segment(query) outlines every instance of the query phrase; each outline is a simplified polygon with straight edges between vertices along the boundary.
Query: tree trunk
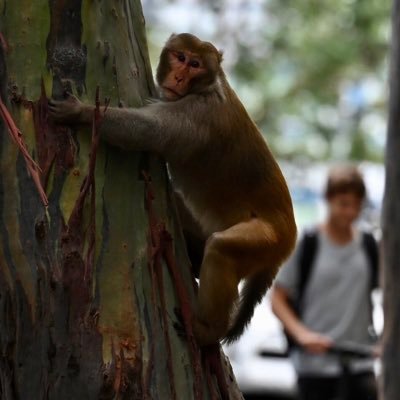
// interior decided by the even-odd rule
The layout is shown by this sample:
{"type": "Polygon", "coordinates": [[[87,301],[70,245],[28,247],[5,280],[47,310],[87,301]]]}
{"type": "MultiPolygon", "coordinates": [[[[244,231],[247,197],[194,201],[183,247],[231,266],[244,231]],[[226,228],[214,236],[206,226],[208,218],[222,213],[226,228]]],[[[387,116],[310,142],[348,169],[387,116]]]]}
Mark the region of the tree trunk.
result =
{"type": "Polygon", "coordinates": [[[94,102],[98,85],[102,97],[110,98],[112,106],[139,107],[154,91],[145,38],[144,21],[139,0],[0,0],[1,45],[0,52],[0,109],[2,117],[0,128],[0,385],[1,399],[69,399],[242,399],[232,376],[229,365],[217,347],[200,352],[191,334],[190,307],[196,290],[178,223],[164,163],[150,155],[128,153],[98,142],[98,129],[78,130],[53,125],[47,118],[48,97],[62,98],[66,91],[72,91],[88,102],[94,102]],[[187,335],[186,339],[179,338],[174,328],[176,307],[180,308],[187,335]],[[29,154],[35,159],[41,171],[29,160],[29,154]],[[50,204],[45,208],[46,199],[42,186],[50,204]],[[16,127],[23,133],[22,141],[16,127]]]}
{"type": "Polygon", "coordinates": [[[385,274],[384,283],[384,313],[385,317],[383,363],[383,379],[382,392],[384,400],[398,400],[400,391],[400,381],[398,376],[400,369],[400,346],[399,342],[400,334],[400,227],[400,165],[399,161],[400,143],[400,40],[400,0],[394,0],[392,15],[392,31],[390,85],[389,115],[387,145],[386,150],[386,185],[384,201],[383,224],[383,235],[385,274]]]}

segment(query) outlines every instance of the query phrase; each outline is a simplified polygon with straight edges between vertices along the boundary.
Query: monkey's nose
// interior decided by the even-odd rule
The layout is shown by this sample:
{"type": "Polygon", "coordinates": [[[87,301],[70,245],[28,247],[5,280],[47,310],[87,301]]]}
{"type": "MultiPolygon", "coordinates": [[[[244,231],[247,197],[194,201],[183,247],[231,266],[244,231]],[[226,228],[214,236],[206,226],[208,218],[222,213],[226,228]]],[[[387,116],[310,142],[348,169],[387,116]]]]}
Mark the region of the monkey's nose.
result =
{"type": "Polygon", "coordinates": [[[183,78],[181,77],[175,76],[176,81],[177,83],[181,83],[183,80],[183,78]]]}

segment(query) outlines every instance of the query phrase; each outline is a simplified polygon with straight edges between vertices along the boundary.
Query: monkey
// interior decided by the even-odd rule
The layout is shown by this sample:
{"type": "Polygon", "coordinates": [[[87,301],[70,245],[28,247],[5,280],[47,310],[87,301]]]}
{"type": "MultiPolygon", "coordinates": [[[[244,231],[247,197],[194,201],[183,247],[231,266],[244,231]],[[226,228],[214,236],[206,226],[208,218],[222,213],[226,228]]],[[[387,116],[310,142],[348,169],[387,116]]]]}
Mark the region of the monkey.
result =
{"type": "MultiPolygon", "coordinates": [[[[179,193],[186,208],[198,227],[196,234],[205,244],[199,275],[199,285],[192,324],[195,337],[200,346],[212,345],[220,340],[230,343],[239,338],[252,318],[255,306],[260,302],[270,286],[281,264],[290,254],[295,244],[297,232],[290,193],[280,168],[264,138],[228,82],[222,67],[222,54],[214,45],[188,33],[170,35],[161,52],[156,74],[161,99],[139,108],[118,108],[108,107],[104,114],[100,129],[100,138],[127,151],[147,151],[159,154],[166,160],[174,189],[179,193]],[[240,294],[238,287],[242,280],[244,284],[240,294]]],[[[56,123],[73,124],[91,124],[95,107],[81,102],[72,94],[64,100],[48,102],[50,116],[56,123]]]]}

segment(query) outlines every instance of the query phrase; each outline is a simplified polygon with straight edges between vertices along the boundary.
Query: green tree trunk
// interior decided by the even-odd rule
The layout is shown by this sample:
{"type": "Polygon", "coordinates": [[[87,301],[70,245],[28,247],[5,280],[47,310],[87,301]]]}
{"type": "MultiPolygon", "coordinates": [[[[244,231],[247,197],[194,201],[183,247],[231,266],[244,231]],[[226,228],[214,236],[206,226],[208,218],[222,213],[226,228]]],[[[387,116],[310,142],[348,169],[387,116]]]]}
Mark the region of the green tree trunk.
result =
{"type": "Polygon", "coordinates": [[[386,400],[398,400],[400,392],[400,382],[399,378],[400,364],[400,260],[400,180],[400,165],[399,161],[400,139],[400,30],[400,0],[394,0],[392,15],[392,36],[390,82],[390,91],[388,133],[386,151],[386,184],[384,201],[383,224],[383,235],[385,274],[384,279],[384,304],[385,324],[383,342],[384,347],[383,351],[382,398],[386,400]]]}
{"type": "Polygon", "coordinates": [[[200,399],[241,398],[227,362],[217,349],[200,352],[190,333],[189,318],[195,287],[171,195],[164,163],[150,155],[128,153],[101,143],[97,145],[96,132],[54,126],[47,118],[47,101],[49,97],[62,98],[66,91],[71,91],[87,102],[94,102],[97,85],[102,98],[109,98],[112,106],[138,107],[154,92],[140,2],[132,0],[0,0],[0,92],[1,98],[21,132],[29,153],[41,167],[40,179],[49,201],[48,208],[44,206],[21,151],[11,139],[6,123],[0,121],[0,396],[6,400],[67,399],[200,399]],[[179,338],[173,326],[176,321],[174,307],[180,307],[189,336],[185,341],[179,338]]]}

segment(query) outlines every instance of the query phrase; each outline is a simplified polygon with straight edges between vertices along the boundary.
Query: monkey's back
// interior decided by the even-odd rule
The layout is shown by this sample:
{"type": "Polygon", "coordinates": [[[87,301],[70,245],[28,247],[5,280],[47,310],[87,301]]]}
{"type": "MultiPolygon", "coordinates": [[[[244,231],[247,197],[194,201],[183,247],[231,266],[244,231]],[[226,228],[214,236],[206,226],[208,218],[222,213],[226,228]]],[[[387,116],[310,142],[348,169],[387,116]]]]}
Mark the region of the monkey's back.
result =
{"type": "Polygon", "coordinates": [[[196,125],[201,121],[202,129],[208,132],[208,140],[188,156],[170,160],[170,169],[177,189],[182,192],[186,204],[200,224],[207,235],[214,232],[223,230],[237,223],[256,216],[267,221],[271,218],[282,218],[282,224],[293,223],[294,219],[292,206],[288,188],[278,165],[260,132],[236,96],[228,92],[222,101],[220,96],[207,99],[212,104],[213,112],[208,115],[197,115],[196,125]]]}

